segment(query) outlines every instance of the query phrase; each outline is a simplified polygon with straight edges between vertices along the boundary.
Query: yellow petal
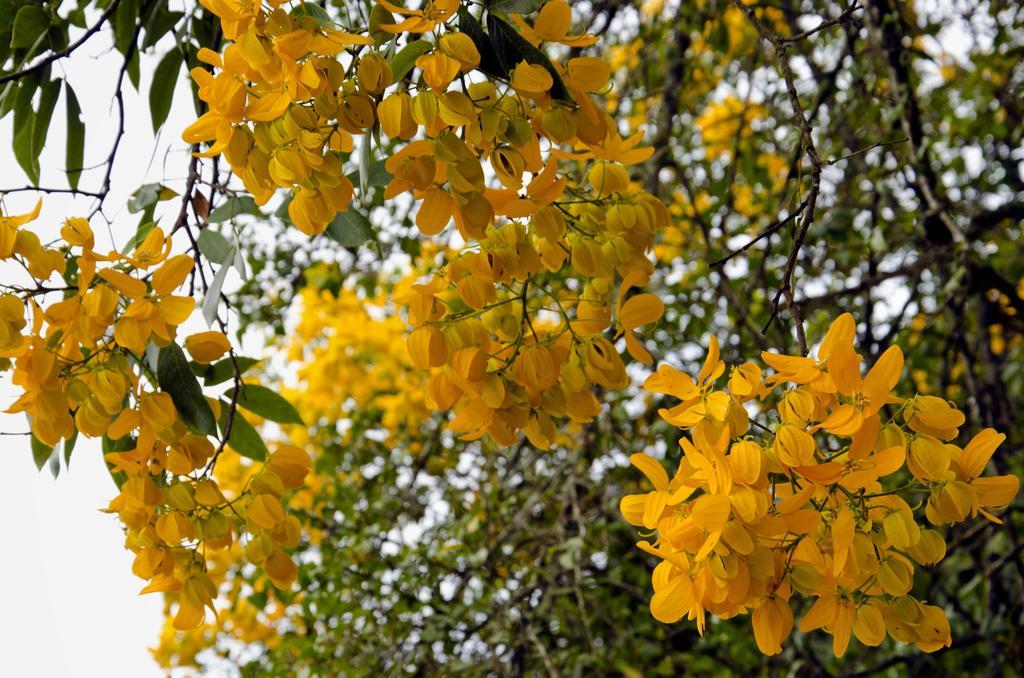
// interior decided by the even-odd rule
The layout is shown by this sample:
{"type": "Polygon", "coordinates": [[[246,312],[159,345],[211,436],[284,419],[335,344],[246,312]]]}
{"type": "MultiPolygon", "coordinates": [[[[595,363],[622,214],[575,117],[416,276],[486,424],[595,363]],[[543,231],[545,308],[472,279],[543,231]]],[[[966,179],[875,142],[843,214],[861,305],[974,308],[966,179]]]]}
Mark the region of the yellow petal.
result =
{"type": "Polygon", "coordinates": [[[650,293],[643,293],[630,298],[623,304],[619,313],[619,321],[628,332],[644,325],[656,322],[660,319],[664,312],[665,306],[659,297],[650,293]]]}
{"type": "Polygon", "coordinates": [[[179,287],[185,280],[194,267],[194,259],[191,255],[182,254],[170,258],[154,272],[151,283],[154,293],[161,296],[169,294],[179,287]]]}
{"type": "Polygon", "coordinates": [[[514,69],[511,80],[511,86],[522,93],[535,95],[548,92],[553,85],[553,78],[545,67],[522,61],[514,69]]]}

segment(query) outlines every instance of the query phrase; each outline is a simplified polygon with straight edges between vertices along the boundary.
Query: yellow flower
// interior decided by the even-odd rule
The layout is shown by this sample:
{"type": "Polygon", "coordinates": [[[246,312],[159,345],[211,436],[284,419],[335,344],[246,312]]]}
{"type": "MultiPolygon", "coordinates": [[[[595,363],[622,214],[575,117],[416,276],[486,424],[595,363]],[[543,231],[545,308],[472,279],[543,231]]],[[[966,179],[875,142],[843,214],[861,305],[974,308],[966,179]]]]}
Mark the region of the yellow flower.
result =
{"type": "Polygon", "coordinates": [[[218,359],[230,349],[230,344],[227,338],[221,331],[207,331],[190,335],[185,339],[184,346],[194,360],[202,364],[209,364],[218,359]]]}

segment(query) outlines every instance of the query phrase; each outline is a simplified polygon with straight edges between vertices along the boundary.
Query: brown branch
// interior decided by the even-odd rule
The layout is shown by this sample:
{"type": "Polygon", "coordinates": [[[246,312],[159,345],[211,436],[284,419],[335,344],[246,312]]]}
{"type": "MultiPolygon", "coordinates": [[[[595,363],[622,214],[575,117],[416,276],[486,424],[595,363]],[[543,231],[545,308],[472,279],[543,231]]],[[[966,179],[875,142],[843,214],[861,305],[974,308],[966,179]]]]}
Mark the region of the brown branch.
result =
{"type": "MultiPolygon", "coordinates": [[[[786,55],[786,45],[782,38],[763,24],[753,9],[741,0],[733,0],[735,4],[757,30],[762,39],[773,46],[778,67],[784,81],[788,97],[800,132],[803,150],[810,160],[812,167],[811,186],[806,201],[806,207],[798,225],[779,286],[773,299],[771,316],[761,332],[766,333],[779,311],[782,299],[793,297],[793,278],[798,257],[808,230],[814,221],[816,204],[820,189],[821,174],[823,165],[814,142],[812,131],[796,90],[795,80],[786,55]]],[[[803,321],[796,303],[790,303],[789,310],[795,324],[802,355],[807,355],[808,349],[802,327],[803,321]]]]}
{"type": "Polygon", "coordinates": [[[827,305],[840,297],[856,295],[869,290],[889,279],[914,275],[945,259],[949,256],[949,252],[939,251],[924,255],[917,259],[895,270],[878,274],[864,279],[852,286],[813,297],[808,297],[795,301],[796,305],[804,309],[804,311],[827,305]]]}
{"type": "Polygon", "coordinates": [[[794,211],[782,219],[778,220],[761,231],[758,235],[737,249],[709,264],[711,268],[716,268],[721,266],[736,256],[746,251],[758,242],[770,236],[785,226],[803,212],[808,202],[806,198],[794,211]]]}

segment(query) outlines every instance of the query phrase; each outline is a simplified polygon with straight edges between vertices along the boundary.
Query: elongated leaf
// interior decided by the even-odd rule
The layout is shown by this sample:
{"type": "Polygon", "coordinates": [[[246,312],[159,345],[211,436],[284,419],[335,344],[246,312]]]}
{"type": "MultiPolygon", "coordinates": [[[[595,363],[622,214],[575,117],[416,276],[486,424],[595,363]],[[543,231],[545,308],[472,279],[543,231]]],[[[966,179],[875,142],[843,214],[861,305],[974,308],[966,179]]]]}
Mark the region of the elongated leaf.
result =
{"type": "Polygon", "coordinates": [[[344,247],[357,247],[375,238],[376,234],[368,218],[350,205],[349,210],[337,214],[325,232],[328,237],[344,247]]]}
{"type": "MultiPolygon", "coordinates": [[[[267,448],[259,433],[245,418],[240,411],[236,411],[231,421],[228,443],[239,454],[256,461],[264,461],[267,456],[267,448]]],[[[222,437],[226,432],[228,425],[228,417],[230,410],[230,401],[226,399],[221,399],[221,413],[219,424],[222,437]]]]}
{"type": "Polygon", "coordinates": [[[260,211],[253,198],[246,196],[239,197],[231,197],[212,211],[207,219],[211,223],[217,223],[231,220],[238,216],[245,214],[259,215],[260,211]]]}
{"type": "Polygon", "coordinates": [[[139,19],[139,0],[122,0],[115,13],[113,20],[115,43],[116,48],[123,54],[127,54],[133,39],[136,23],[139,19]]]}
{"type": "Polygon", "coordinates": [[[150,112],[154,132],[160,129],[166,120],[173,100],[174,91],[184,58],[180,50],[173,48],[161,60],[155,70],[149,93],[150,112]]]}
{"type": "MultiPolygon", "coordinates": [[[[374,187],[386,186],[393,178],[393,175],[386,170],[385,165],[385,161],[377,160],[370,163],[367,179],[368,185],[374,187]]],[[[359,182],[359,170],[348,173],[347,177],[354,185],[359,182]]],[[[287,219],[286,203],[283,212],[280,210],[275,215],[287,219]]]]}
{"type": "Polygon", "coordinates": [[[487,19],[488,32],[497,57],[506,73],[511,73],[517,64],[524,60],[531,64],[542,66],[552,75],[553,83],[550,93],[551,98],[569,103],[574,103],[570,96],[559,74],[546,55],[520,35],[517,30],[494,14],[489,13],[487,19]]]}
{"type": "Polygon", "coordinates": [[[433,44],[425,40],[420,39],[411,42],[405,45],[395,56],[392,63],[393,80],[397,82],[401,80],[411,71],[415,64],[417,58],[432,49],[433,44]]]}
{"type": "Polygon", "coordinates": [[[39,181],[39,171],[32,154],[33,124],[34,112],[32,106],[32,99],[35,93],[35,88],[24,82],[19,88],[14,108],[14,135],[12,147],[15,158],[20,166],[29,178],[32,184],[37,185],[39,181]]]}
{"type": "Polygon", "coordinates": [[[141,78],[141,62],[139,50],[133,50],[127,64],[126,71],[133,88],[138,92],[141,78]]]}
{"type": "Polygon", "coordinates": [[[50,23],[50,16],[44,9],[35,5],[26,5],[19,9],[14,19],[10,43],[11,49],[30,47],[45,32],[50,23]]]}
{"type": "Polygon", "coordinates": [[[305,2],[294,7],[290,12],[291,16],[299,18],[304,17],[309,17],[315,20],[316,24],[320,26],[325,26],[332,23],[330,16],[323,8],[318,5],[311,2],[305,2]]]}
{"type": "Polygon", "coordinates": [[[268,388],[258,385],[246,384],[240,393],[238,399],[239,406],[264,418],[281,424],[303,424],[302,419],[297,410],[282,396],[268,388]]]}
{"type": "Polygon", "coordinates": [[[157,367],[157,378],[161,389],[169,394],[182,419],[197,432],[208,435],[216,435],[216,422],[212,409],[205,399],[198,381],[192,372],[183,351],[177,343],[173,342],[160,350],[157,367]]]}
{"type": "MultiPolygon", "coordinates": [[[[202,377],[206,386],[214,386],[225,382],[233,378],[234,374],[234,367],[231,358],[227,357],[211,365],[200,365],[197,376],[202,377]]],[[[244,373],[261,361],[251,358],[239,356],[234,359],[241,373],[244,373]]]]}
{"type": "Polygon", "coordinates": [[[544,2],[544,0],[488,0],[485,5],[489,11],[510,14],[529,14],[537,10],[544,2]]]}
{"type": "Polygon", "coordinates": [[[78,439],[78,431],[76,427],[71,437],[65,440],[64,445],[64,452],[65,464],[69,466],[71,456],[78,439]]]}
{"type": "Polygon", "coordinates": [[[206,321],[208,326],[212,326],[216,318],[221,298],[222,288],[227,274],[231,267],[231,264],[224,264],[217,271],[205,295],[202,306],[202,313],[206,321]]]}
{"type": "Polygon", "coordinates": [[[48,463],[55,450],[55,447],[44,444],[33,434],[31,437],[31,449],[34,461],[39,471],[48,463]]]}
{"type": "Polygon", "coordinates": [[[61,89],[61,80],[51,80],[44,85],[41,90],[39,106],[33,119],[32,142],[33,163],[38,168],[40,155],[45,143],[53,113],[57,103],[61,89]]]}
{"type": "Polygon", "coordinates": [[[85,127],[81,117],[81,109],[77,97],[69,82],[64,80],[67,130],[65,162],[67,179],[70,188],[78,188],[84,162],[85,127]]]}
{"type": "Polygon", "coordinates": [[[229,261],[233,254],[233,246],[222,234],[209,228],[205,228],[200,233],[197,239],[197,243],[202,254],[208,259],[214,263],[223,264],[229,261]]]}
{"type": "Polygon", "coordinates": [[[181,11],[168,11],[165,4],[161,3],[154,3],[155,10],[146,24],[145,29],[145,36],[140,49],[144,51],[152,47],[178,23],[184,15],[181,11]]]}
{"type": "Polygon", "coordinates": [[[490,39],[479,22],[464,5],[458,9],[459,29],[471,39],[479,52],[481,60],[478,69],[484,73],[493,77],[504,79],[509,78],[509,71],[503,69],[502,65],[496,54],[490,39]]]}

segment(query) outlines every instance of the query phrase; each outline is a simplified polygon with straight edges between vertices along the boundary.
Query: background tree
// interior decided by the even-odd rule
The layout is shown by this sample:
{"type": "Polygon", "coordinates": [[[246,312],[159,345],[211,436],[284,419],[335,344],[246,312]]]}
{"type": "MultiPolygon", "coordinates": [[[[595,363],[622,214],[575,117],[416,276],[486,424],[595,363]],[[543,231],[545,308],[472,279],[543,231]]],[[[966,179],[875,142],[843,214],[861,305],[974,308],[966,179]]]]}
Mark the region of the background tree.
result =
{"type": "MultiPolygon", "coordinates": [[[[230,293],[233,329],[260,331],[273,358],[259,368],[262,384],[280,384],[307,425],[262,429],[315,451],[315,474],[289,503],[305,531],[292,556],[299,564],[297,593],[282,592],[232,550],[208,570],[227,603],[218,621],[186,633],[169,626],[155,655],[167,665],[215,664],[219,655],[248,674],[309,669],[327,674],[380,670],[567,673],[784,672],[795,667],[822,675],[1020,667],[1024,583],[1019,500],[1000,514],[1006,524],[968,523],[949,528],[947,559],[918,578],[913,592],[945,609],[953,627],[953,647],[927,655],[889,641],[879,648],[858,647],[836,662],[824,637],[797,634],[781,656],[761,656],[745,619],[716,621],[701,640],[690,623],[664,625],[649,617],[649,559],[632,548],[637,535],[618,514],[620,496],[641,487],[626,458],[635,451],[675,460],[674,433],[656,414],[663,402],[638,389],[648,370],[632,363],[629,388],[598,390],[603,413],[591,422],[563,426],[549,451],[520,438],[513,445],[459,441],[423,399],[428,376],[408,358],[404,305],[413,281],[452,253],[423,241],[412,201],[385,200],[381,189],[314,239],[296,236],[286,205],[257,206],[216,157],[188,159],[185,189],[173,197],[164,186],[141,186],[129,208],[142,214],[142,237],[164,200],[174,200],[171,231],[195,232],[198,268],[211,278],[231,266],[252,274],[230,293]]],[[[601,36],[597,47],[567,46],[565,55],[602,54],[612,65],[613,83],[605,98],[623,133],[642,128],[655,153],[630,169],[631,178],[667,204],[673,220],[657,236],[655,273],[647,288],[665,302],[665,315],[645,343],[655,357],[696,375],[709,336],[718,336],[726,362],[737,365],[765,348],[803,354],[836,316],[848,310],[858,318],[858,344],[870,365],[891,345],[903,346],[914,389],[960,403],[968,417],[965,432],[993,426],[1009,436],[991,462],[997,472],[1020,475],[1022,261],[1020,255],[1022,196],[1020,98],[1024,17],[1015,3],[966,3],[952,8],[889,2],[574,3],[574,31],[601,36]]],[[[220,23],[203,9],[117,1],[68,13],[29,3],[8,14],[2,111],[14,112],[14,155],[32,181],[51,112],[62,97],[68,112],[68,189],[94,198],[101,217],[122,134],[117,134],[94,189],[78,189],[83,161],[73,88],[53,70],[95,34],[111,32],[125,63],[115,80],[137,86],[142,60],[152,59],[160,76],[174,79],[199,63],[199,47],[220,48],[220,23]],[[174,30],[177,48],[149,56],[160,37],[174,30]]],[[[225,454],[216,471],[221,487],[244,487],[258,467],[225,454]]],[[[383,186],[391,180],[383,166],[353,159],[345,166],[354,184],[383,186]]],[[[301,11],[351,24],[355,3],[326,3],[301,11]]],[[[165,117],[171,92],[158,81],[150,95],[154,127],[165,117]]],[[[486,3],[502,15],[532,11],[537,3],[486,3]]],[[[573,273],[555,273],[546,284],[565,284],[573,273]]]]}

